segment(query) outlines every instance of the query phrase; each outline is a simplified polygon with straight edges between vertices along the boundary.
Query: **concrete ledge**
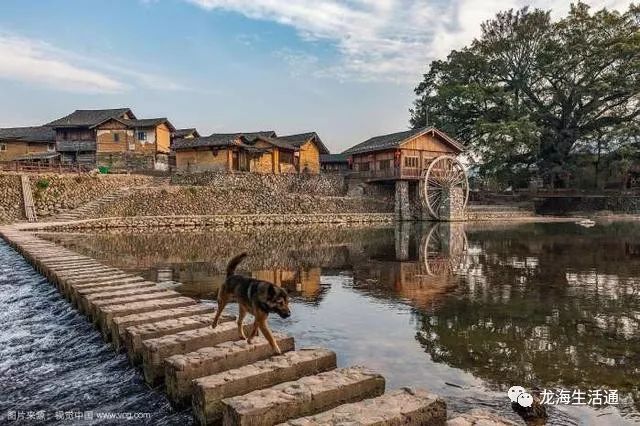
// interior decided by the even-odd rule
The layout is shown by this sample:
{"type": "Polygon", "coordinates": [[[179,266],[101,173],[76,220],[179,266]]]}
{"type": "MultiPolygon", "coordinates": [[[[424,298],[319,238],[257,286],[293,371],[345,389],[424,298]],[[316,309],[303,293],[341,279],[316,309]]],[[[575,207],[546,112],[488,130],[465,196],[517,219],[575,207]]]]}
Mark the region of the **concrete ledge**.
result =
{"type": "Polygon", "coordinates": [[[224,400],[223,421],[224,426],[265,425],[272,425],[286,421],[290,419],[315,414],[325,410],[331,409],[346,403],[356,402],[366,398],[379,396],[384,392],[385,380],[381,375],[362,367],[351,367],[322,373],[312,376],[307,376],[295,381],[285,383],[266,389],[255,391],[242,396],[238,396],[224,400]]]}
{"type": "Polygon", "coordinates": [[[105,306],[97,310],[96,321],[99,328],[107,340],[111,338],[112,323],[114,318],[133,314],[147,312],[164,309],[182,307],[197,304],[196,300],[186,297],[174,297],[176,298],[167,299],[144,301],[105,306]]]}
{"type": "Polygon", "coordinates": [[[172,290],[164,290],[158,288],[157,291],[141,294],[128,295],[92,301],[88,303],[88,316],[91,318],[96,318],[98,310],[102,310],[106,306],[122,304],[126,304],[130,302],[138,302],[150,300],[170,299],[174,298],[181,297],[181,294],[172,290]]]}
{"type": "Polygon", "coordinates": [[[344,425],[381,426],[439,426],[444,425],[447,417],[445,401],[435,395],[424,390],[402,389],[389,392],[379,397],[353,403],[342,405],[328,411],[313,416],[303,417],[281,424],[280,426],[344,425]]]}
{"type": "Polygon", "coordinates": [[[162,291],[163,289],[157,286],[150,286],[148,287],[135,287],[123,289],[117,288],[108,288],[103,291],[98,291],[94,293],[84,294],[83,297],[77,299],[77,304],[78,310],[82,313],[87,313],[89,308],[88,308],[91,303],[99,300],[111,299],[119,297],[124,297],[134,295],[152,293],[162,291]]]}
{"type": "Polygon", "coordinates": [[[222,399],[241,395],[255,390],[267,388],[280,383],[296,380],[304,376],[316,374],[336,368],[336,356],[334,352],[324,349],[303,349],[276,356],[238,368],[193,380],[192,385],[193,389],[192,402],[194,417],[198,425],[210,425],[219,423],[222,419],[223,409],[222,399]]]}
{"type": "MultiPolygon", "coordinates": [[[[112,342],[119,340],[124,344],[125,338],[126,328],[137,325],[156,322],[168,319],[207,313],[216,312],[212,305],[201,303],[197,304],[175,308],[163,309],[159,310],[133,314],[114,318],[112,322],[112,326],[111,330],[112,336],[112,342]]],[[[141,346],[136,348],[133,352],[131,348],[127,348],[129,358],[132,364],[136,365],[142,361],[141,346]]]]}
{"type": "MultiPolygon", "coordinates": [[[[136,325],[125,328],[120,340],[122,340],[124,345],[127,349],[128,353],[139,353],[142,347],[143,341],[181,332],[205,327],[211,325],[216,311],[214,308],[208,308],[206,312],[198,315],[194,315],[170,318],[161,321],[136,325]]],[[[234,321],[235,317],[223,314],[220,318],[220,323],[234,321]]]]}
{"type": "MultiPolygon", "coordinates": [[[[146,382],[151,385],[157,385],[163,381],[165,369],[163,363],[165,359],[173,355],[187,353],[209,346],[214,346],[222,342],[239,340],[241,338],[238,332],[236,324],[228,322],[219,324],[215,329],[209,326],[192,330],[189,330],[158,338],[145,340],[142,344],[142,355],[144,370],[144,374],[146,382]]],[[[249,332],[249,326],[245,324],[245,333],[249,332]]]]}
{"type": "MultiPolygon", "coordinates": [[[[194,352],[172,356],[166,359],[164,367],[167,394],[174,407],[182,407],[189,404],[192,391],[192,380],[201,377],[221,372],[226,370],[243,366],[247,364],[268,358],[274,354],[273,350],[265,338],[261,337],[256,339],[250,344],[243,340],[223,343],[212,347],[204,347],[194,352]]],[[[273,333],[278,345],[283,352],[294,350],[294,339],[279,333],[273,333]]]]}

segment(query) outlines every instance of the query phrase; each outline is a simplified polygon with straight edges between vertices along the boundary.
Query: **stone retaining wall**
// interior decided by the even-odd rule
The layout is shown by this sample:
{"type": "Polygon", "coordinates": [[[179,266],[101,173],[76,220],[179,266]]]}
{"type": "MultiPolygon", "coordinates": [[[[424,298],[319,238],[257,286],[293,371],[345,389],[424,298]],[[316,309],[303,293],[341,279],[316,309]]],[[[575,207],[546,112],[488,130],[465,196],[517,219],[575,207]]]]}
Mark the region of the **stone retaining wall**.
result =
{"type": "MultiPolygon", "coordinates": [[[[60,174],[50,173],[42,174],[28,173],[37,214],[39,218],[55,214],[65,210],[76,208],[122,187],[138,186],[150,183],[152,178],[140,175],[60,174]]],[[[0,173],[0,223],[7,223],[24,219],[24,210],[22,202],[22,194],[19,175],[15,173],[0,173]]]]}
{"type": "Polygon", "coordinates": [[[395,219],[393,213],[336,213],[334,214],[269,214],[235,215],[180,216],[149,216],[109,217],[68,222],[24,224],[20,229],[27,230],[66,231],[89,229],[136,228],[144,231],[150,228],[177,227],[216,227],[233,226],[292,224],[299,225],[324,224],[371,223],[392,223],[395,219]]]}
{"type": "Polygon", "coordinates": [[[137,216],[198,215],[287,214],[350,213],[384,213],[393,211],[393,205],[373,198],[365,197],[330,196],[309,192],[290,192],[273,190],[266,186],[261,186],[250,189],[235,189],[233,185],[233,176],[229,185],[185,186],[171,186],[140,188],[119,199],[117,203],[104,205],[91,212],[88,217],[137,216]]]}
{"type": "Polygon", "coordinates": [[[176,174],[172,176],[172,183],[180,185],[190,185],[224,187],[232,191],[259,191],[278,193],[295,193],[331,196],[341,196],[346,195],[347,191],[344,176],[332,174],[309,175],[303,174],[285,174],[231,173],[211,172],[176,174]]]}
{"type": "Polygon", "coordinates": [[[21,219],[25,219],[20,177],[14,174],[0,174],[0,223],[9,223],[21,219]]]}

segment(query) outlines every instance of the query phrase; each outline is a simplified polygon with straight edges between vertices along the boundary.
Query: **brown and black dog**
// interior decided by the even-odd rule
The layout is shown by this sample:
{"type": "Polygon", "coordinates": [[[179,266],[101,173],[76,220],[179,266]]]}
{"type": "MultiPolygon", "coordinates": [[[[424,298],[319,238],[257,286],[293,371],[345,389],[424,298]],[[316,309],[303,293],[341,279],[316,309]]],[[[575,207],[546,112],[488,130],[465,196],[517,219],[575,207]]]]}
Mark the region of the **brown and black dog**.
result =
{"type": "Polygon", "coordinates": [[[212,325],[213,329],[217,326],[220,316],[228,302],[235,300],[239,305],[239,313],[237,321],[239,335],[249,343],[258,333],[259,328],[276,353],[281,354],[281,351],[268,326],[267,320],[270,312],[276,313],[283,318],[288,318],[291,314],[288,304],[288,295],[285,290],[269,282],[242,276],[234,273],[237,266],[247,255],[245,252],[231,259],[227,267],[225,281],[219,290],[217,300],[219,306],[212,325]],[[251,313],[255,319],[250,336],[246,337],[243,328],[243,321],[247,313],[251,313]]]}

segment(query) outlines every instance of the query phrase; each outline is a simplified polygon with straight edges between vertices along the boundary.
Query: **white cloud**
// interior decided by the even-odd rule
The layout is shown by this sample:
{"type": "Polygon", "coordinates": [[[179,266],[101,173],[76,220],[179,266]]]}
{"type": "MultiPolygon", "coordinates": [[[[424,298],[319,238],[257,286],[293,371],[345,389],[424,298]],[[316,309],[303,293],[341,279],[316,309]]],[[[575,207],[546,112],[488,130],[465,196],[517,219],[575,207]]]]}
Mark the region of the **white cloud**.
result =
{"type": "Polygon", "coordinates": [[[124,91],[127,86],[123,83],[103,73],[80,66],[64,59],[55,48],[46,43],[9,35],[0,34],[0,78],[38,84],[67,91],[101,93],[114,93],[124,91]]]}
{"type": "Polygon", "coordinates": [[[0,32],[0,79],[5,79],[24,82],[66,91],[84,93],[120,93],[136,87],[141,87],[153,90],[174,91],[191,89],[169,78],[134,68],[131,63],[119,65],[122,61],[115,57],[108,58],[84,55],[59,48],[45,42],[0,32]]]}
{"type": "MultiPolygon", "coordinates": [[[[445,57],[451,49],[460,48],[480,34],[480,24],[502,10],[526,6],[553,9],[553,16],[561,16],[568,10],[569,2],[561,0],[451,0],[447,2],[435,0],[185,0],[207,10],[223,10],[239,13],[253,19],[273,21],[296,29],[301,37],[308,40],[320,39],[334,42],[341,55],[341,64],[322,68],[316,74],[363,80],[390,80],[413,83],[425,70],[431,60],[445,57]]],[[[595,7],[626,8],[630,2],[625,0],[587,0],[595,7]]]]}

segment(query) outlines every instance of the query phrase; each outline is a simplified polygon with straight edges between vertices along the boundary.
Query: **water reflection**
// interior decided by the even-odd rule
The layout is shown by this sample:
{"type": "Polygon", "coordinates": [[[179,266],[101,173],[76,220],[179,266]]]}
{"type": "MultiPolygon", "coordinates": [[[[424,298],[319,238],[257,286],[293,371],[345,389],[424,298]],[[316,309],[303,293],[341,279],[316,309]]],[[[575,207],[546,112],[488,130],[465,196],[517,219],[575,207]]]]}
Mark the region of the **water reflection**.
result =
{"type": "MultiPolygon", "coordinates": [[[[48,235],[52,239],[121,268],[145,274],[148,278],[183,283],[176,289],[190,296],[208,299],[214,298],[228,258],[243,250],[251,254],[243,265],[244,272],[288,288],[296,302],[309,308],[300,309],[292,333],[313,330],[313,335],[362,341],[358,314],[371,306],[379,312],[371,325],[384,331],[391,322],[400,329],[386,340],[401,349],[392,355],[403,358],[410,368],[386,363],[384,373],[395,383],[411,383],[410,369],[416,377],[436,377],[443,382],[463,380],[457,370],[468,372],[498,393],[512,385],[590,389],[618,389],[623,401],[618,408],[628,419],[638,419],[640,371],[640,224],[615,222],[586,229],[573,224],[526,224],[507,226],[467,226],[460,224],[407,224],[381,228],[341,227],[292,228],[280,227],[176,233],[48,235]],[[391,308],[410,306],[411,319],[400,324],[377,306],[381,303],[391,308]],[[348,308],[351,315],[344,314],[336,296],[347,300],[345,290],[364,297],[348,308]],[[441,373],[438,365],[446,365],[450,369],[441,373]]],[[[383,356],[382,348],[379,353],[349,354],[357,358],[383,356]]],[[[415,383],[437,388],[442,383],[415,383]]],[[[344,349],[358,352],[358,347],[345,345],[344,349]]]]}

